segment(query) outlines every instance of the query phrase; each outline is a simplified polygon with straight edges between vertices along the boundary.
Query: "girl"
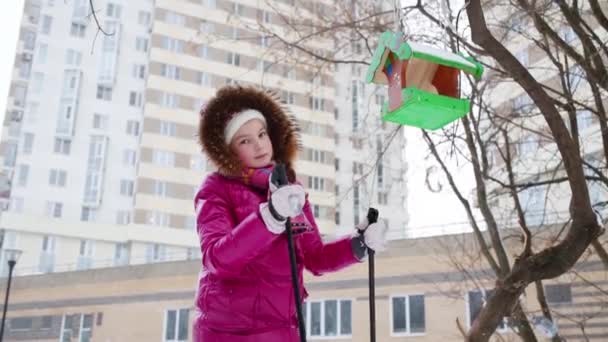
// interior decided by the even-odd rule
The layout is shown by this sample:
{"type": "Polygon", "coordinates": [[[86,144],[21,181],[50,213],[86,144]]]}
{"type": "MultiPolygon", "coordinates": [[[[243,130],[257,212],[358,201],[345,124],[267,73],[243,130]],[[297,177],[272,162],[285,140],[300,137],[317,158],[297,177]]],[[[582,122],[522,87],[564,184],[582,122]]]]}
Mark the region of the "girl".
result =
{"type": "Polygon", "coordinates": [[[365,257],[366,249],[381,250],[386,249],[386,227],[377,223],[368,225],[366,221],[356,228],[366,231],[362,236],[346,237],[330,243],[323,243],[303,187],[297,183],[293,168],[298,146],[295,123],[268,93],[254,88],[228,86],[220,89],[201,112],[199,131],[200,142],[206,155],[218,167],[218,171],[207,177],[196,195],[197,227],[202,254],[202,267],[199,278],[196,300],[197,313],[194,324],[194,341],[214,342],[218,341],[241,342],[291,342],[299,341],[298,327],[285,229],[286,218],[290,216],[296,251],[299,285],[302,299],[306,298],[302,273],[304,268],[317,275],[338,270],[361,261],[365,257]],[[275,163],[284,163],[288,171],[289,185],[278,188],[269,181],[275,163]]]}

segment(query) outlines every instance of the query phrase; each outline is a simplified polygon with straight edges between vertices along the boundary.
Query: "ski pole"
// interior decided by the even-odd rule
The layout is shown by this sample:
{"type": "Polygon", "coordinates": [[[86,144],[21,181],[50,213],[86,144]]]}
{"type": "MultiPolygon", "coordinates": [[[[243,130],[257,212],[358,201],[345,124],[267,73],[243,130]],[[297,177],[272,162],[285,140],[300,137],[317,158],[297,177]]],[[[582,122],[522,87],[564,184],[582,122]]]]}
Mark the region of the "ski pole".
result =
{"type": "MultiPolygon", "coordinates": [[[[290,218],[288,217],[286,221],[286,228],[290,260],[292,280],[299,327],[300,339],[301,342],[306,342],[306,334],[304,320],[302,316],[302,312],[299,285],[297,270],[297,266],[293,236],[290,223],[290,218]]],[[[277,164],[274,171],[277,171],[277,185],[280,187],[288,184],[286,169],[284,164],[277,164]]]]}
{"type": "MultiPolygon", "coordinates": [[[[374,259],[375,251],[367,247],[368,257],[368,276],[369,298],[370,326],[370,342],[376,342],[375,298],[375,276],[374,259]]],[[[370,225],[377,222],[379,214],[378,210],[374,208],[370,207],[368,210],[367,217],[368,224],[370,225]]],[[[359,230],[359,234],[362,235],[364,234],[365,230],[359,230]]]]}

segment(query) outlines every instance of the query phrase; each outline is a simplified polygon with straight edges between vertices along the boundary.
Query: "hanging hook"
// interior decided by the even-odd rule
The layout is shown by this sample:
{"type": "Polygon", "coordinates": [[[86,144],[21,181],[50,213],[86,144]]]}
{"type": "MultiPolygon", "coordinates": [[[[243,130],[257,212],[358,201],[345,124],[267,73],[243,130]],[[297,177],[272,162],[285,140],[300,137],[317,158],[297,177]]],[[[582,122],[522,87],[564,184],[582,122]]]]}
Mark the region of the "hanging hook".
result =
{"type": "Polygon", "coordinates": [[[401,4],[400,6],[401,1],[399,0],[394,0],[394,8],[395,22],[394,26],[395,32],[399,32],[403,33],[404,29],[404,27],[402,19],[402,15],[401,4]]]}

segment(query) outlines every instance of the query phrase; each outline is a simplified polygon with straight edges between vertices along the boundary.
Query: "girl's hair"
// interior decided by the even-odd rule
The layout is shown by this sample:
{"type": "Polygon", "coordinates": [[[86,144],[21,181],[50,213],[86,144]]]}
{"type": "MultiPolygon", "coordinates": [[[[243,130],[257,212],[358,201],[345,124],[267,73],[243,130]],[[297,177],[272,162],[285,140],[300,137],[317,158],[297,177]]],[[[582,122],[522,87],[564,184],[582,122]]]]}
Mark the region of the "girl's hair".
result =
{"type": "Polygon", "coordinates": [[[301,145],[295,116],[288,114],[288,108],[281,104],[276,94],[252,87],[234,86],[226,86],[219,89],[214,97],[201,109],[198,133],[198,139],[203,151],[207,156],[218,168],[221,173],[229,175],[239,175],[242,170],[242,164],[224,140],[224,130],[230,118],[235,114],[247,109],[255,109],[262,113],[266,119],[268,133],[272,143],[274,153],[273,158],[276,163],[283,163],[287,166],[289,181],[295,181],[295,173],[293,169],[293,164],[301,145]]]}

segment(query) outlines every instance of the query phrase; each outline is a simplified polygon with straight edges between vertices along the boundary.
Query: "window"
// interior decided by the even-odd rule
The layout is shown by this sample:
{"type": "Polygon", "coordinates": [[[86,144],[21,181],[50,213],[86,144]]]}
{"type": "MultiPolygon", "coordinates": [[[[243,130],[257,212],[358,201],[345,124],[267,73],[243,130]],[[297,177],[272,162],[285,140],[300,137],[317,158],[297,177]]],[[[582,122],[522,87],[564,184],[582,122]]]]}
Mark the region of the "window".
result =
{"type": "Polygon", "coordinates": [[[31,154],[33,149],[34,139],[34,134],[32,133],[24,133],[23,136],[23,144],[22,153],[25,154],[31,154]]]}
{"type": "Polygon", "coordinates": [[[18,180],[17,184],[20,186],[26,186],[28,180],[29,172],[29,165],[21,164],[18,168],[18,180]]]}
{"type": "Polygon", "coordinates": [[[171,79],[179,80],[181,77],[181,72],[180,68],[174,65],[168,64],[162,64],[160,65],[161,69],[161,76],[171,79]]]}
{"type": "Polygon", "coordinates": [[[136,37],[136,50],[140,52],[147,52],[148,50],[148,39],[144,37],[136,37]]]}
{"type": "Polygon", "coordinates": [[[28,330],[32,329],[32,318],[28,317],[17,317],[15,318],[11,318],[9,322],[10,322],[10,330],[13,331],[21,331],[28,330]]]}
{"type": "Polygon", "coordinates": [[[181,309],[177,310],[167,310],[165,317],[165,342],[186,342],[188,339],[189,313],[189,309],[181,309]]]}
{"type": "Polygon", "coordinates": [[[108,101],[111,101],[112,99],[112,88],[110,87],[98,85],[97,88],[97,93],[96,95],[97,99],[108,101]]]}
{"type": "Polygon", "coordinates": [[[337,211],[335,213],[335,224],[338,225],[340,224],[340,213],[341,212],[337,211]]]}
{"type": "Polygon", "coordinates": [[[214,9],[216,8],[217,4],[217,0],[203,0],[203,4],[207,7],[214,9]]]}
{"type": "Polygon", "coordinates": [[[203,20],[200,25],[200,30],[201,32],[206,34],[210,34],[214,33],[215,29],[214,24],[210,22],[203,20]]]}
{"type": "Polygon", "coordinates": [[[553,304],[567,304],[572,303],[572,298],[571,285],[567,284],[556,284],[552,285],[545,285],[545,295],[548,303],[553,304]]]}
{"type": "Polygon", "coordinates": [[[152,159],[153,164],[160,166],[169,167],[174,167],[175,155],[173,152],[167,151],[154,150],[153,152],[152,159]]]}
{"type": "Polygon", "coordinates": [[[305,315],[307,336],[310,338],[319,337],[350,337],[352,334],[352,300],[336,300],[313,301],[305,302],[303,309],[305,315]]]}
{"type": "Polygon", "coordinates": [[[519,151],[523,157],[524,156],[537,152],[539,145],[539,138],[534,135],[529,134],[524,137],[520,143],[520,147],[519,151]]]}
{"type": "Polygon", "coordinates": [[[338,171],[340,170],[340,162],[339,158],[335,158],[334,162],[335,166],[335,170],[338,171]]]}
{"type": "MultiPolygon", "coordinates": [[[[148,224],[154,225],[157,226],[165,227],[169,226],[170,222],[170,215],[166,213],[155,211],[149,211],[147,214],[147,220],[148,224]]],[[[164,254],[164,245],[163,247],[163,256],[164,254]]],[[[155,254],[156,256],[156,251],[155,254]]],[[[164,256],[163,259],[164,261],[164,256]]],[[[153,259],[156,260],[158,259],[153,259]]]]}
{"type": "Polygon", "coordinates": [[[164,121],[160,121],[160,129],[159,127],[160,132],[159,133],[164,136],[175,136],[176,134],[176,124],[173,122],[164,121]]]}
{"type": "Polygon", "coordinates": [[[129,211],[124,211],[122,210],[117,212],[116,221],[117,224],[121,225],[125,225],[130,223],[131,221],[131,212],[129,211]]]}
{"type": "Polygon", "coordinates": [[[360,205],[359,190],[359,186],[354,184],[353,189],[353,207],[354,221],[355,225],[359,224],[359,209],[360,205]]]}
{"type": "Polygon", "coordinates": [[[209,53],[209,49],[207,45],[203,44],[198,47],[198,53],[199,57],[204,58],[208,58],[209,53]]]}
{"type": "Polygon", "coordinates": [[[291,92],[286,91],[282,91],[281,94],[281,100],[285,103],[291,105],[295,104],[295,94],[291,92]]]}
{"type": "Polygon", "coordinates": [[[309,105],[311,109],[318,111],[323,111],[325,107],[325,104],[324,99],[323,99],[316,97],[310,97],[309,100],[309,105]]]}
{"type": "Polygon", "coordinates": [[[29,50],[33,50],[35,47],[36,37],[36,33],[28,30],[29,31],[24,31],[23,35],[24,47],[25,49],[29,50]]]}
{"type": "Polygon", "coordinates": [[[133,64],[132,76],[137,79],[145,79],[146,75],[146,66],[144,65],[135,64],[134,66],[133,64]]]}
{"type": "Polygon", "coordinates": [[[584,79],[586,74],[584,70],[581,66],[577,64],[569,68],[567,72],[568,79],[568,83],[570,87],[572,90],[576,90],[580,84],[584,79]]]}
{"type": "Polygon", "coordinates": [[[52,22],[53,18],[47,15],[44,15],[42,18],[41,33],[46,35],[50,34],[52,26],[52,22]]]}
{"type": "Polygon", "coordinates": [[[233,2],[233,9],[232,13],[236,15],[240,16],[244,15],[244,7],[240,4],[236,2],[233,2]]]}
{"type": "Polygon", "coordinates": [[[134,186],[134,181],[130,180],[124,180],[124,179],[120,181],[120,194],[124,196],[129,196],[129,197],[133,196],[134,186]]]}
{"type": "Polygon", "coordinates": [[[384,192],[379,192],[378,195],[378,204],[383,205],[387,205],[388,203],[388,194],[384,192]]]}
{"type": "MultiPolygon", "coordinates": [[[[466,300],[467,302],[467,314],[469,326],[470,327],[479,314],[481,310],[485,304],[488,298],[492,296],[494,290],[474,290],[468,292],[466,300]]],[[[508,328],[508,322],[507,317],[504,317],[502,322],[499,325],[497,329],[498,332],[505,332],[508,328]]]]}
{"type": "Polygon", "coordinates": [[[126,243],[117,243],[115,246],[114,260],[114,264],[115,266],[124,265],[128,264],[129,250],[129,245],[126,243]]]}
{"type": "Polygon", "coordinates": [[[82,207],[81,212],[81,221],[86,221],[90,222],[95,221],[96,215],[96,209],[88,207],[82,207]]]}
{"type": "Polygon", "coordinates": [[[83,24],[75,23],[73,23],[71,24],[70,35],[74,37],[82,38],[85,36],[86,30],[86,26],[83,24]]]}
{"type": "Polygon", "coordinates": [[[129,261],[129,253],[130,255],[129,248],[129,244],[125,243],[118,243],[115,245],[114,260],[114,266],[128,265],[129,261]]]}
{"type": "Polygon", "coordinates": [[[127,123],[126,128],[126,132],[128,135],[137,136],[139,135],[139,128],[140,126],[138,121],[130,120],[128,120],[127,123]]]}
{"type": "Polygon", "coordinates": [[[93,318],[93,314],[83,314],[85,315],[81,315],[80,334],[78,342],[90,342],[91,340],[92,332],[93,318]]]}
{"type": "Polygon", "coordinates": [[[15,85],[14,88],[13,95],[14,99],[14,103],[16,106],[23,107],[25,104],[25,99],[27,91],[27,88],[23,85],[15,85]]]}
{"type": "Polygon", "coordinates": [[[30,54],[24,53],[21,57],[21,59],[19,67],[19,76],[23,78],[29,78],[30,76],[32,64],[32,55],[30,54]]]}
{"type": "Polygon", "coordinates": [[[206,86],[210,86],[211,84],[211,78],[209,74],[205,72],[198,72],[197,75],[198,83],[201,85],[206,86]]]}
{"type": "Polygon", "coordinates": [[[169,108],[176,108],[179,104],[179,97],[175,94],[166,93],[162,92],[161,95],[161,106],[169,108]]]}
{"type": "Polygon", "coordinates": [[[240,64],[240,55],[232,52],[228,52],[227,55],[227,63],[235,66],[239,66],[240,64]]]}
{"type": "Polygon", "coordinates": [[[58,202],[47,201],[46,206],[46,216],[48,217],[57,218],[61,218],[62,214],[62,203],[58,202]]]}
{"type": "Polygon", "coordinates": [[[64,315],[63,319],[61,332],[60,336],[60,340],[63,341],[71,341],[72,339],[74,318],[78,318],[79,315],[64,315]]]}
{"type": "Polygon", "coordinates": [[[113,3],[108,3],[106,9],[106,16],[110,18],[119,19],[120,19],[121,13],[121,6],[113,3]]]}
{"type": "Polygon", "coordinates": [[[403,296],[391,296],[391,332],[395,335],[406,335],[421,334],[425,333],[425,312],[424,295],[407,295],[403,296]]]}
{"type": "Polygon", "coordinates": [[[558,29],[558,33],[559,37],[563,39],[567,44],[571,44],[573,42],[577,39],[577,36],[572,27],[566,25],[564,26],[563,26],[558,29]]]}
{"type": "Polygon", "coordinates": [[[70,150],[71,144],[70,140],[58,138],[55,138],[54,149],[54,153],[68,155],[70,154],[70,150]]]}
{"type": "Polygon", "coordinates": [[[65,61],[66,64],[72,66],[80,66],[82,58],[82,53],[72,49],[68,49],[66,52],[65,61]]]}
{"type": "Polygon", "coordinates": [[[24,199],[21,197],[19,197],[11,196],[10,201],[10,211],[18,213],[23,212],[24,204],[24,199]]]}
{"type": "Polygon", "coordinates": [[[138,14],[138,24],[145,26],[149,26],[151,21],[151,16],[150,12],[143,11],[139,11],[138,14]]]}
{"type": "Polygon", "coordinates": [[[77,262],[77,269],[80,270],[88,269],[92,268],[93,264],[93,259],[94,241],[88,240],[81,240],[80,245],[79,254],[77,262]]]}
{"type": "Polygon", "coordinates": [[[47,236],[43,236],[41,253],[40,254],[39,271],[43,273],[48,273],[53,272],[54,268],[54,264],[56,244],[56,240],[54,236],[47,236]]]}
{"type": "Polygon", "coordinates": [[[325,189],[325,179],[321,177],[315,176],[309,176],[308,179],[308,188],[311,189],[319,191],[324,191],[325,189]]]}
{"type": "Polygon", "coordinates": [[[534,103],[527,93],[524,93],[514,98],[513,103],[514,109],[518,110],[522,110],[526,109],[534,103]]]}
{"type": "Polygon", "coordinates": [[[103,130],[107,130],[108,128],[108,122],[109,118],[108,115],[98,114],[99,113],[94,113],[93,118],[93,122],[92,127],[95,129],[103,130]]]}
{"type": "Polygon", "coordinates": [[[577,125],[579,132],[583,131],[587,128],[592,126],[593,122],[593,115],[591,111],[587,110],[579,110],[581,111],[577,111],[576,115],[577,125]]]}
{"type": "Polygon", "coordinates": [[[528,50],[529,49],[525,48],[516,53],[515,56],[518,61],[525,67],[529,65],[529,55],[528,50]]]}
{"type": "Polygon", "coordinates": [[[154,180],[153,187],[153,194],[157,196],[164,197],[168,196],[167,195],[167,183],[163,181],[154,180]]]}
{"type": "Polygon", "coordinates": [[[541,186],[534,187],[528,188],[520,192],[519,197],[520,201],[525,213],[524,212],[526,223],[532,226],[537,226],[543,223],[544,215],[544,205],[545,187],[541,186]]]}
{"type": "Polygon", "coordinates": [[[142,94],[139,92],[131,91],[129,97],[129,105],[132,106],[137,107],[141,107],[142,103],[142,94]]]}
{"type": "Polygon", "coordinates": [[[162,48],[173,52],[182,53],[184,49],[184,45],[182,41],[180,40],[164,36],[163,35],[161,42],[161,46],[162,48]]]}
{"type": "Polygon", "coordinates": [[[385,96],[380,94],[376,94],[375,97],[375,104],[381,106],[384,104],[385,100],[385,96]]]}
{"type": "Polygon", "coordinates": [[[36,62],[39,64],[45,64],[47,59],[48,49],[48,45],[46,44],[39,44],[36,56],[36,62]]]}
{"type": "Polygon", "coordinates": [[[44,330],[45,329],[51,329],[52,325],[52,316],[43,316],[41,319],[41,324],[40,329],[44,330]]]}
{"type": "Polygon", "coordinates": [[[165,21],[170,24],[185,26],[185,18],[184,16],[171,11],[167,11],[165,17],[165,21]]]}
{"type": "Polygon", "coordinates": [[[195,156],[191,156],[190,166],[192,170],[201,171],[205,170],[206,166],[206,160],[202,157],[204,156],[197,155],[195,156]]]}
{"type": "Polygon", "coordinates": [[[123,152],[123,165],[128,166],[132,166],[136,165],[137,155],[136,151],[132,149],[125,149],[123,152]]]}
{"type": "Polygon", "coordinates": [[[67,175],[67,171],[63,170],[55,169],[51,169],[49,173],[49,185],[54,186],[61,187],[65,187],[66,183],[67,175]]]}
{"type": "MultiPolygon", "coordinates": [[[[184,222],[184,228],[190,231],[196,231],[197,225],[197,218],[193,216],[186,216],[184,222]]],[[[195,248],[195,249],[200,250],[199,248],[195,248]]]]}

